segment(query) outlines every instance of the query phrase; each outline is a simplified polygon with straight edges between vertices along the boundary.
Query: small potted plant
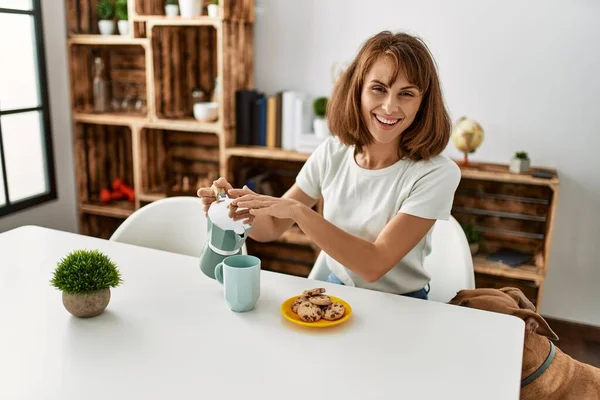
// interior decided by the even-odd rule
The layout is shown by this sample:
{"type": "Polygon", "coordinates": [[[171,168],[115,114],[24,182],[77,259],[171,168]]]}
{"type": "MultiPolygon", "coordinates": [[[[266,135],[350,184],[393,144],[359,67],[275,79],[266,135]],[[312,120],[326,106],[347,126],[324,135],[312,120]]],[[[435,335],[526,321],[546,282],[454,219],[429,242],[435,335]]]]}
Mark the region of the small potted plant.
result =
{"type": "Polygon", "coordinates": [[[480,230],[471,224],[467,224],[462,227],[464,231],[468,242],[471,254],[473,256],[477,254],[482,240],[482,235],[480,230]]]}
{"type": "Polygon", "coordinates": [[[166,16],[170,17],[174,17],[178,16],[179,12],[179,8],[177,0],[166,0],[165,5],[165,12],[166,16]]]}
{"type": "Polygon", "coordinates": [[[110,287],[116,287],[122,283],[120,272],[115,264],[104,254],[97,250],[75,250],[59,261],[51,279],[51,285],[62,291],[62,301],[66,309],[74,316],[84,318],[97,316],[105,310],[110,300],[110,287]]]}
{"type": "Polygon", "coordinates": [[[180,15],[183,17],[196,17],[201,15],[202,7],[202,0],[179,0],[179,5],[180,15]]]}
{"type": "Polygon", "coordinates": [[[218,16],[218,0],[211,0],[211,2],[207,7],[208,12],[208,16],[212,18],[217,18],[218,16]]]}
{"type": "Polygon", "coordinates": [[[328,98],[326,97],[320,97],[315,99],[313,103],[313,107],[314,113],[316,117],[313,121],[313,127],[315,134],[317,138],[324,139],[331,135],[330,134],[327,124],[326,113],[328,98]]]}
{"type": "Polygon", "coordinates": [[[128,35],[129,31],[128,10],[127,0],[116,0],[115,9],[116,7],[116,15],[118,22],[117,24],[119,33],[123,36],[128,35]]]}
{"type": "Polygon", "coordinates": [[[529,171],[530,165],[530,160],[528,154],[524,151],[519,151],[521,152],[516,152],[510,163],[510,171],[517,174],[524,173],[529,171]]]}
{"type": "Polygon", "coordinates": [[[114,20],[115,14],[115,5],[114,0],[99,0],[97,4],[97,12],[99,20],[98,22],[99,30],[102,35],[112,35],[115,30],[115,24],[114,20]]]}

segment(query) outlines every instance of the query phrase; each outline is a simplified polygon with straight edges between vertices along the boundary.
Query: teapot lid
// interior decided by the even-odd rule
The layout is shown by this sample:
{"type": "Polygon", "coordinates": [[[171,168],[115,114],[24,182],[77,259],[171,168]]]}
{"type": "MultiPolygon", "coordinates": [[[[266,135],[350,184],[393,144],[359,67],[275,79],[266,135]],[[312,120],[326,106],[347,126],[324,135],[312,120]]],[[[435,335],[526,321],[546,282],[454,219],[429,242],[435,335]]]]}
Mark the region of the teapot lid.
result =
{"type": "MultiPolygon", "coordinates": [[[[229,205],[233,200],[227,197],[223,198],[225,199],[214,201],[210,206],[208,212],[208,218],[211,220],[212,224],[223,230],[230,230],[240,235],[243,235],[245,231],[252,226],[243,222],[243,220],[234,221],[229,215],[229,205]]],[[[240,208],[239,210],[244,210],[240,208]]]]}

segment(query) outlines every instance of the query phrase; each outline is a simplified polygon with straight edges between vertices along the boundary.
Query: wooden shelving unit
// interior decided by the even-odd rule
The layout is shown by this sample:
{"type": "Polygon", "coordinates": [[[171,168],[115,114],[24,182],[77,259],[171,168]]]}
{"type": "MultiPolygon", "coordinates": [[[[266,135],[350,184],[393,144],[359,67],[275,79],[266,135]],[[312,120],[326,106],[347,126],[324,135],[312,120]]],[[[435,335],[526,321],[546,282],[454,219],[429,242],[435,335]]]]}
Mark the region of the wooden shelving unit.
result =
{"type": "Polygon", "coordinates": [[[472,163],[467,167],[461,167],[462,178],[455,196],[452,214],[462,224],[471,224],[481,230],[483,237],[479,252],[473,257],[477,286],[498,288],[506,286],[519,287],[539,309],[541,302],[553,232],[559,185],[559,179],[556,170],[537,168],[523,174],[509,173],[507,165],[472,163]],[[502,249],[507,249],[530,255],[527,261],[517,266],[511,266],[499,261],[490,259],[490,255],[502,249]],[[536,169],[552,173],[551,179],[538,178],[531,175],[536,169]]]}
{"type": "Polygon", "coordinates": [[[66,0],[67,40],[71,86],[72,117],[74,125],[73,139],[75,155],[80,231],[91,236],[109,237],[122,221],[144,204],[172,195],[193,195],[198,181],[226,174],[227,148],[235,145],[235,125],[234,102],[236,90],[253,87],[253,48],[254,0],[220,0],[219,18],[208,18],[206,10],[209,0],[204,0],[202,16],[193,18],[164,17],[164,0],[128,0],[129,35],[99,35],[96,11],[96,0],[66,0]],[[96,113],[93,107],[93,70],[95,57],[101,57],[105,66],[105,78],[109,86],[109,97],[119,104],[128,96],[142,101],[139,108],[96,113]],[[199,87],[212,98],[218,80],[220,84],[218,121],[201,123],[193,118],[192,88],[199,87]],[[100,190],[109,189],[114,178],[121,178],[134,189],[134,201],[120,200],[107,204],[100,201],[100,190]],[[181,184],[185,181],[189,183],[188,189],[181,184]]]}

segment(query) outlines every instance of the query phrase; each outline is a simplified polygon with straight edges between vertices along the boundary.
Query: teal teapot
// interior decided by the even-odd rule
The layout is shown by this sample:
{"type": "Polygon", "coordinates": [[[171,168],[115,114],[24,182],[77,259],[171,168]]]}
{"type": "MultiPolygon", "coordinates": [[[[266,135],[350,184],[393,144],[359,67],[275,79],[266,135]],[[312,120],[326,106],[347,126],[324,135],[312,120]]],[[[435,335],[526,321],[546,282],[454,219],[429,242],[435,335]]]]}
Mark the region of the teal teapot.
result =
{"type": "Polygon", "coordinates": [[[208,236],[201,253],[199,263],[201,271],[210,278],[215,279],[214,271],[216,266],[226,258],[233,255],[242,254],[242,248],[248,236],[251,226],[240,221],[234,221],[229,215],[229,205],[232,200],[227,196],[223,190],[219,190],[216,194],[217,200],[210,205],[208,212],[208,219],[207,224],[208,236]]]}

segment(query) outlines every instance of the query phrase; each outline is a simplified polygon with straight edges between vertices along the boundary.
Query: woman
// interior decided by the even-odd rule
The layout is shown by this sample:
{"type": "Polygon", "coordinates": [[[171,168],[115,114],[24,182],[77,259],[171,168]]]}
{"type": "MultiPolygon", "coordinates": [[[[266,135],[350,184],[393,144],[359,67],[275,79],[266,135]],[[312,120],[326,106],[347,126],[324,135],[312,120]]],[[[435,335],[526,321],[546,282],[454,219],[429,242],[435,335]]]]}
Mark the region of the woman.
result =
{"type": "MultiPolygon", "coordinates": [[[[404,33],[394,34],[386,31],[371,37],[364,45],[336,85],[327,109],[329,127],[333,137],[321,144],[311,155],[297,176],[295,184],[280,198],[258,195],[247,188],[235,189],[222,178],[214,182],[215,186],[225,188],[238,207],[247,209],[237,213],[234,218],[248,220],[254,225],[249,236],[258,241],[266,242],[275,240],[295,223],[322,251],[317,262],[325,262],[332,272],[328,281],[426,299],[430,277],[423,267],[423,262],[430,249],[430,232],[436,220],[449,218],[455,191],[460,179],[460,170],[453,161],[441,155],[449,140],[450,122],[443,100],[434,61],[425,44],[418,39],[404,33]],[[324,199],[323,217],[311,209],[320,197],[324,199]]],[[[211,188],[201,188],[198,193],[207,208],[215,198],[211,188]]]]}

